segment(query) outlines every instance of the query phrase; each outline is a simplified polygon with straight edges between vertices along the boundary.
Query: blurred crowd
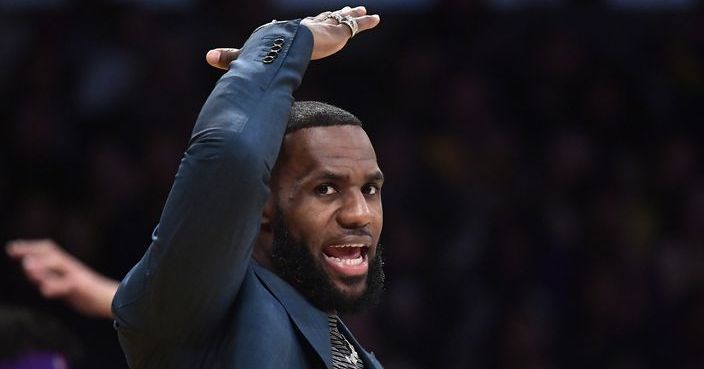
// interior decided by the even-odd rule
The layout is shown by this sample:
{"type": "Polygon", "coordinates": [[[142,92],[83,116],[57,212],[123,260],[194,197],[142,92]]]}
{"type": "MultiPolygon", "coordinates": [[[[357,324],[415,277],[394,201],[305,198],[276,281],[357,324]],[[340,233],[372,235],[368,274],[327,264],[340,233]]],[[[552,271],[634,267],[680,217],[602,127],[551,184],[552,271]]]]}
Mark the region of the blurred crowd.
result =
{"type": "MultiPolygon", "coordinates": [[[[699,10],[660,12],[618,12],[581,1],[561,8],[498,12],[472,2],[444,1],[418,12],[397,9],[383,14],[379,30],[358,36],[340,55],[311,65],[296,98],[327,101],[357,114],[367,127],[387,180],[383,191],[385,218],[383,235],[388,280],[384,301],[374,310],[346,318],[359,339],[389,369],[451,368],[504,369],[599,368],[627,369],[700,368],[704,360],[704,161],[698,141],[704,137],[704,13],[699,10]]],[[[119,280],[141,256],[148,245],[198,111],[221,72],[206,65],[204,53],[212,47],[239,47],[256,25],[297,15],[256,0],[232,2],[218,0],[165,9],[142,7],[126,2],[97,3],[84,1],[48,8],[0,12],[0,210],[0,242],[18,238],[50,237],[94,269],[119,280]]],[[[25,280],[17,265],[1,256],[0,302],[29,307],[59,319],[82,346],[74,360],[76,368],[126,368],[111,323],[80,317],[60,302],[46,302],[25,280]]]]}

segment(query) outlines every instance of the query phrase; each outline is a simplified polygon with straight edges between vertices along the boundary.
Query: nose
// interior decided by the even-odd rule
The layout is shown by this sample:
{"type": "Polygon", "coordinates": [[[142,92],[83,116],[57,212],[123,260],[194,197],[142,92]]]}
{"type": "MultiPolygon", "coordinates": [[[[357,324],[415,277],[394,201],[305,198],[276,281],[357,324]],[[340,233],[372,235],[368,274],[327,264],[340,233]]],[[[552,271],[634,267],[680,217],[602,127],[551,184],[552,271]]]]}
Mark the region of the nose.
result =
{"type": "Polygon", "coordinates": [[[372,221],[373,213],[367,200],[361,191],[352,191],[346,194],[342,207],[338,213],[338,223],[344,228],[351,229],[362,228],[368,225],[372,221]]]}

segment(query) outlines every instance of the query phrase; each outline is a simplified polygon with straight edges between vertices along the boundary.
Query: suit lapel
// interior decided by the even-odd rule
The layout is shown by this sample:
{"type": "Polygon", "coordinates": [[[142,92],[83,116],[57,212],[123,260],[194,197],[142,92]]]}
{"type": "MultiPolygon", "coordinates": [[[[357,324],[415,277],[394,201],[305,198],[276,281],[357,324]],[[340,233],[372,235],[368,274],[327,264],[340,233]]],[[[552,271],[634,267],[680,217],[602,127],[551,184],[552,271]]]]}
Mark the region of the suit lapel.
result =
{"type": "Polygon", "coordinates": [[[326,313],[318,309],[311,304],[290,285],[272,272],[252,261],[253,269],[260,280],[266,287],[284,307],[292,320],[302,334],[308,341],[321,359],[325,364],[327,368],[331,368],[332,364],[332,357],[328,322],[326,313]]]}

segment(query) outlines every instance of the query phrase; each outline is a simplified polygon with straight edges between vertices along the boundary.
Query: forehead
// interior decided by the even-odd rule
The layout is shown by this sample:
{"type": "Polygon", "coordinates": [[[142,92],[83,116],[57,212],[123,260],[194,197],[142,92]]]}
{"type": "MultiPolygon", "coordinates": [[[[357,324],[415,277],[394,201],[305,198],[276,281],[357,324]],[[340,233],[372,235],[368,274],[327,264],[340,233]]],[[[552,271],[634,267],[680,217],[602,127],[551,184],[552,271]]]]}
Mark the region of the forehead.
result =
{"type": "Polygon", "coordinates": [[[280,169],[296,177],[300,177],[318,169],[326,169],[338,171],[361,171],[366,172],[378,170],[376,155],[372,145],[365,131],[360,126],[345,125],[341,126],[334,126],[305,128],[286,135],[282,148],[282,153],[285,157],[280,169]]]}

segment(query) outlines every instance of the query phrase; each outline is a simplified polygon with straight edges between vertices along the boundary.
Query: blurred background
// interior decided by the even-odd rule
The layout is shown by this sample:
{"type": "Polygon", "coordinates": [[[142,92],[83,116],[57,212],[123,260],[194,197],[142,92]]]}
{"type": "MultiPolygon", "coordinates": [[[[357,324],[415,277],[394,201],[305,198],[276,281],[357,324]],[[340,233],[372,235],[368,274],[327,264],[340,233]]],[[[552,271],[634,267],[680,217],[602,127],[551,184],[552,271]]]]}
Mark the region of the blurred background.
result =
{"type": "MultiPolygon", "coordinates": [[[[548,369],[553,368],[701,368],[704,364],[704,179],[702,150],[704,101],[704,11],[694,0],[483,0],[359,1],[383,17],[378,30],[357,36],[341,54],[311,65],[296,98],[326,101],[356,113],[366,124],[387,179],[384,190],[387,290],[382,304],[369,312],[346,318],[359,339],[389,369],[452,368],[548,369]]],[[[55,0],[0,0],[0,242],[21,238],[51,237],[91,267],[119,280],[141,256],[148,244],[199,109],[221,72],[207,66],[204,52],[213,47],[239,47],[256,26],[269,21],[316,13],[338,5],[339,1],[55,0]]],[[[0,302],[35,309],[60,321],[77,342],[74,368],[127,368],[110,321],[80,317],[61,302],[44,300],[24,278],[20,269],[3,254],[0,258],[0,302]]]]}

